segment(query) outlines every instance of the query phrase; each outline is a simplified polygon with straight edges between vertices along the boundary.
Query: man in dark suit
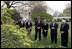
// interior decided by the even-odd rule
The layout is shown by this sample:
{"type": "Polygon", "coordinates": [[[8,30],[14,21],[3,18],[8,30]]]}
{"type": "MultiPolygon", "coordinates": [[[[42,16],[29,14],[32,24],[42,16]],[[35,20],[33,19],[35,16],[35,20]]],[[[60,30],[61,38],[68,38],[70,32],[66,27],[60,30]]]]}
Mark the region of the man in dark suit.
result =
{"type": "Polygon", "coordinates": [[[28,34],[27,34],[30,39],[31,39],[31,33],[32,29],[30,28],[32,28],[32,24],[29,18],[27,23],[26,21],[26,29],[28,32],[28,34]]]}
{"type": "Polygon", "coordinates": [[[39,31],[39,42],[41,39],[41,29],[42,23],[38,15],[38,18],[35,22],[35,40],[37,40],[37,35],[39,31]]]}
{"type": "Polygon", "coordinates": [[[62,20],[62,23],[60,28],[61,36],[61,45],[67,47],[68,40],[68,36],[69,24],[67,24],[65,20],[62,20]]]}
{"type": "Polygon", "coordinates": [[[36,24],[37,18],[35,18],[35,34],[36,32],[36,24]]]}
{"type": "Polygon", "coordinates": [[[58,24],[54,22],[56,21],[53,19],[51,24],[50,24],[51,36],[51,40],[52,44],[53,42],[57,43],[57,34],[58,24]]]}
{"type": "Polygon", "coordinates": [[[21,17],[19,22],[18,20],[18,24],[20,27],[21,28],[25,26],[25,24],[22,17],[21,17]]]}

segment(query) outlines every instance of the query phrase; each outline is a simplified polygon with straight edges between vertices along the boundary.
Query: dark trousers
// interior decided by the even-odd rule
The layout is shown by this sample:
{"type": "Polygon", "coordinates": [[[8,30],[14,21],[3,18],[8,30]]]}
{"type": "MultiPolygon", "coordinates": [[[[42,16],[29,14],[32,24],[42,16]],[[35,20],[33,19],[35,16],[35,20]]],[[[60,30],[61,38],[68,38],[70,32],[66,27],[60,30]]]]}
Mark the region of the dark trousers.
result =
{"type": "Polygon", "coordinates": [[[68,39],[68,34],[67,36],[63,34],[61,34],[61,45],[67,47],[68,39]]]}
{"type": "Polygon", "coordinates": [[[37,40],[37,35],[39,32],[39,42],[41,39],[41,29],[37,30],[39,29],[35,29],[35,40],[37,40]]]}
{"type": "Polygon", "coordinates": [[[57,43],[57,33],[51,33],[51,40],[52,44],[53,42],[57,43]]]}

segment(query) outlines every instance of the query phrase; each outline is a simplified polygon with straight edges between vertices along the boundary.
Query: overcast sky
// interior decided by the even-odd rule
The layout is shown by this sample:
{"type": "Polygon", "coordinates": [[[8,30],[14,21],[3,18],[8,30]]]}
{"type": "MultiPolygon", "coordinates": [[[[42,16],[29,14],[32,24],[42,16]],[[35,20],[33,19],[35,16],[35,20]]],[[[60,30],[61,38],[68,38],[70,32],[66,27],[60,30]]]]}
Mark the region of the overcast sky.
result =
{"type": "Polygon", "coordinates": [[[48,6],[55,11],[63,12],[63,9],[66,8],[66,4],[70,2],[71,4],[71,1],[46,1],[47,6],[48,6]]]}

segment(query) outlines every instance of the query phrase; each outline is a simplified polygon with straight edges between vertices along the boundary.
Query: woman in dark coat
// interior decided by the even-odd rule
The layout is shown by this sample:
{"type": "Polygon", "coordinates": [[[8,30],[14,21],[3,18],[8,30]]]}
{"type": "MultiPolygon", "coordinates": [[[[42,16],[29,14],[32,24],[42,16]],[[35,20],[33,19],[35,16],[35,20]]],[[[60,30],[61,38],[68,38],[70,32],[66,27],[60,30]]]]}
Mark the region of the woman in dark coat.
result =
{"type": "Polygon", "coordinates": [[[48,26],[47,21],[46,23],[46,19],[45,18],[43,25],[42,23],[43,35],[43,39],[45,43],[47,39],[47,38],[48,26]]]}

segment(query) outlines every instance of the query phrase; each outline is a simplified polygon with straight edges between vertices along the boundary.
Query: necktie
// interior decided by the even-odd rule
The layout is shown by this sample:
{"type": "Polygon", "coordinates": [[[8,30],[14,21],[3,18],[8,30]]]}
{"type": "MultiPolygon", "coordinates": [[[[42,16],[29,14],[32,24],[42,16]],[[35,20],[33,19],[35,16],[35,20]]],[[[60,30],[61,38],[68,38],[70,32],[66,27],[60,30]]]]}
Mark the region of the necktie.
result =
{"type": "Polygon", "coordinates": [[[62,26],[62,30],[64,27],[64,23],[62,26]]]}
{"type": "Polygon", "coordinates": [[[54,22],[53,25],[54,27],[54,22]]]}
{"type": "Polygon", "coordinates": [[[30,25],[30,22],[28,22],[28,25],[30,25]]]}
{"type": "Polygon", "coordinates": [[[40,22],[40,20],[38,20],[38,25],[40,22]]]}

